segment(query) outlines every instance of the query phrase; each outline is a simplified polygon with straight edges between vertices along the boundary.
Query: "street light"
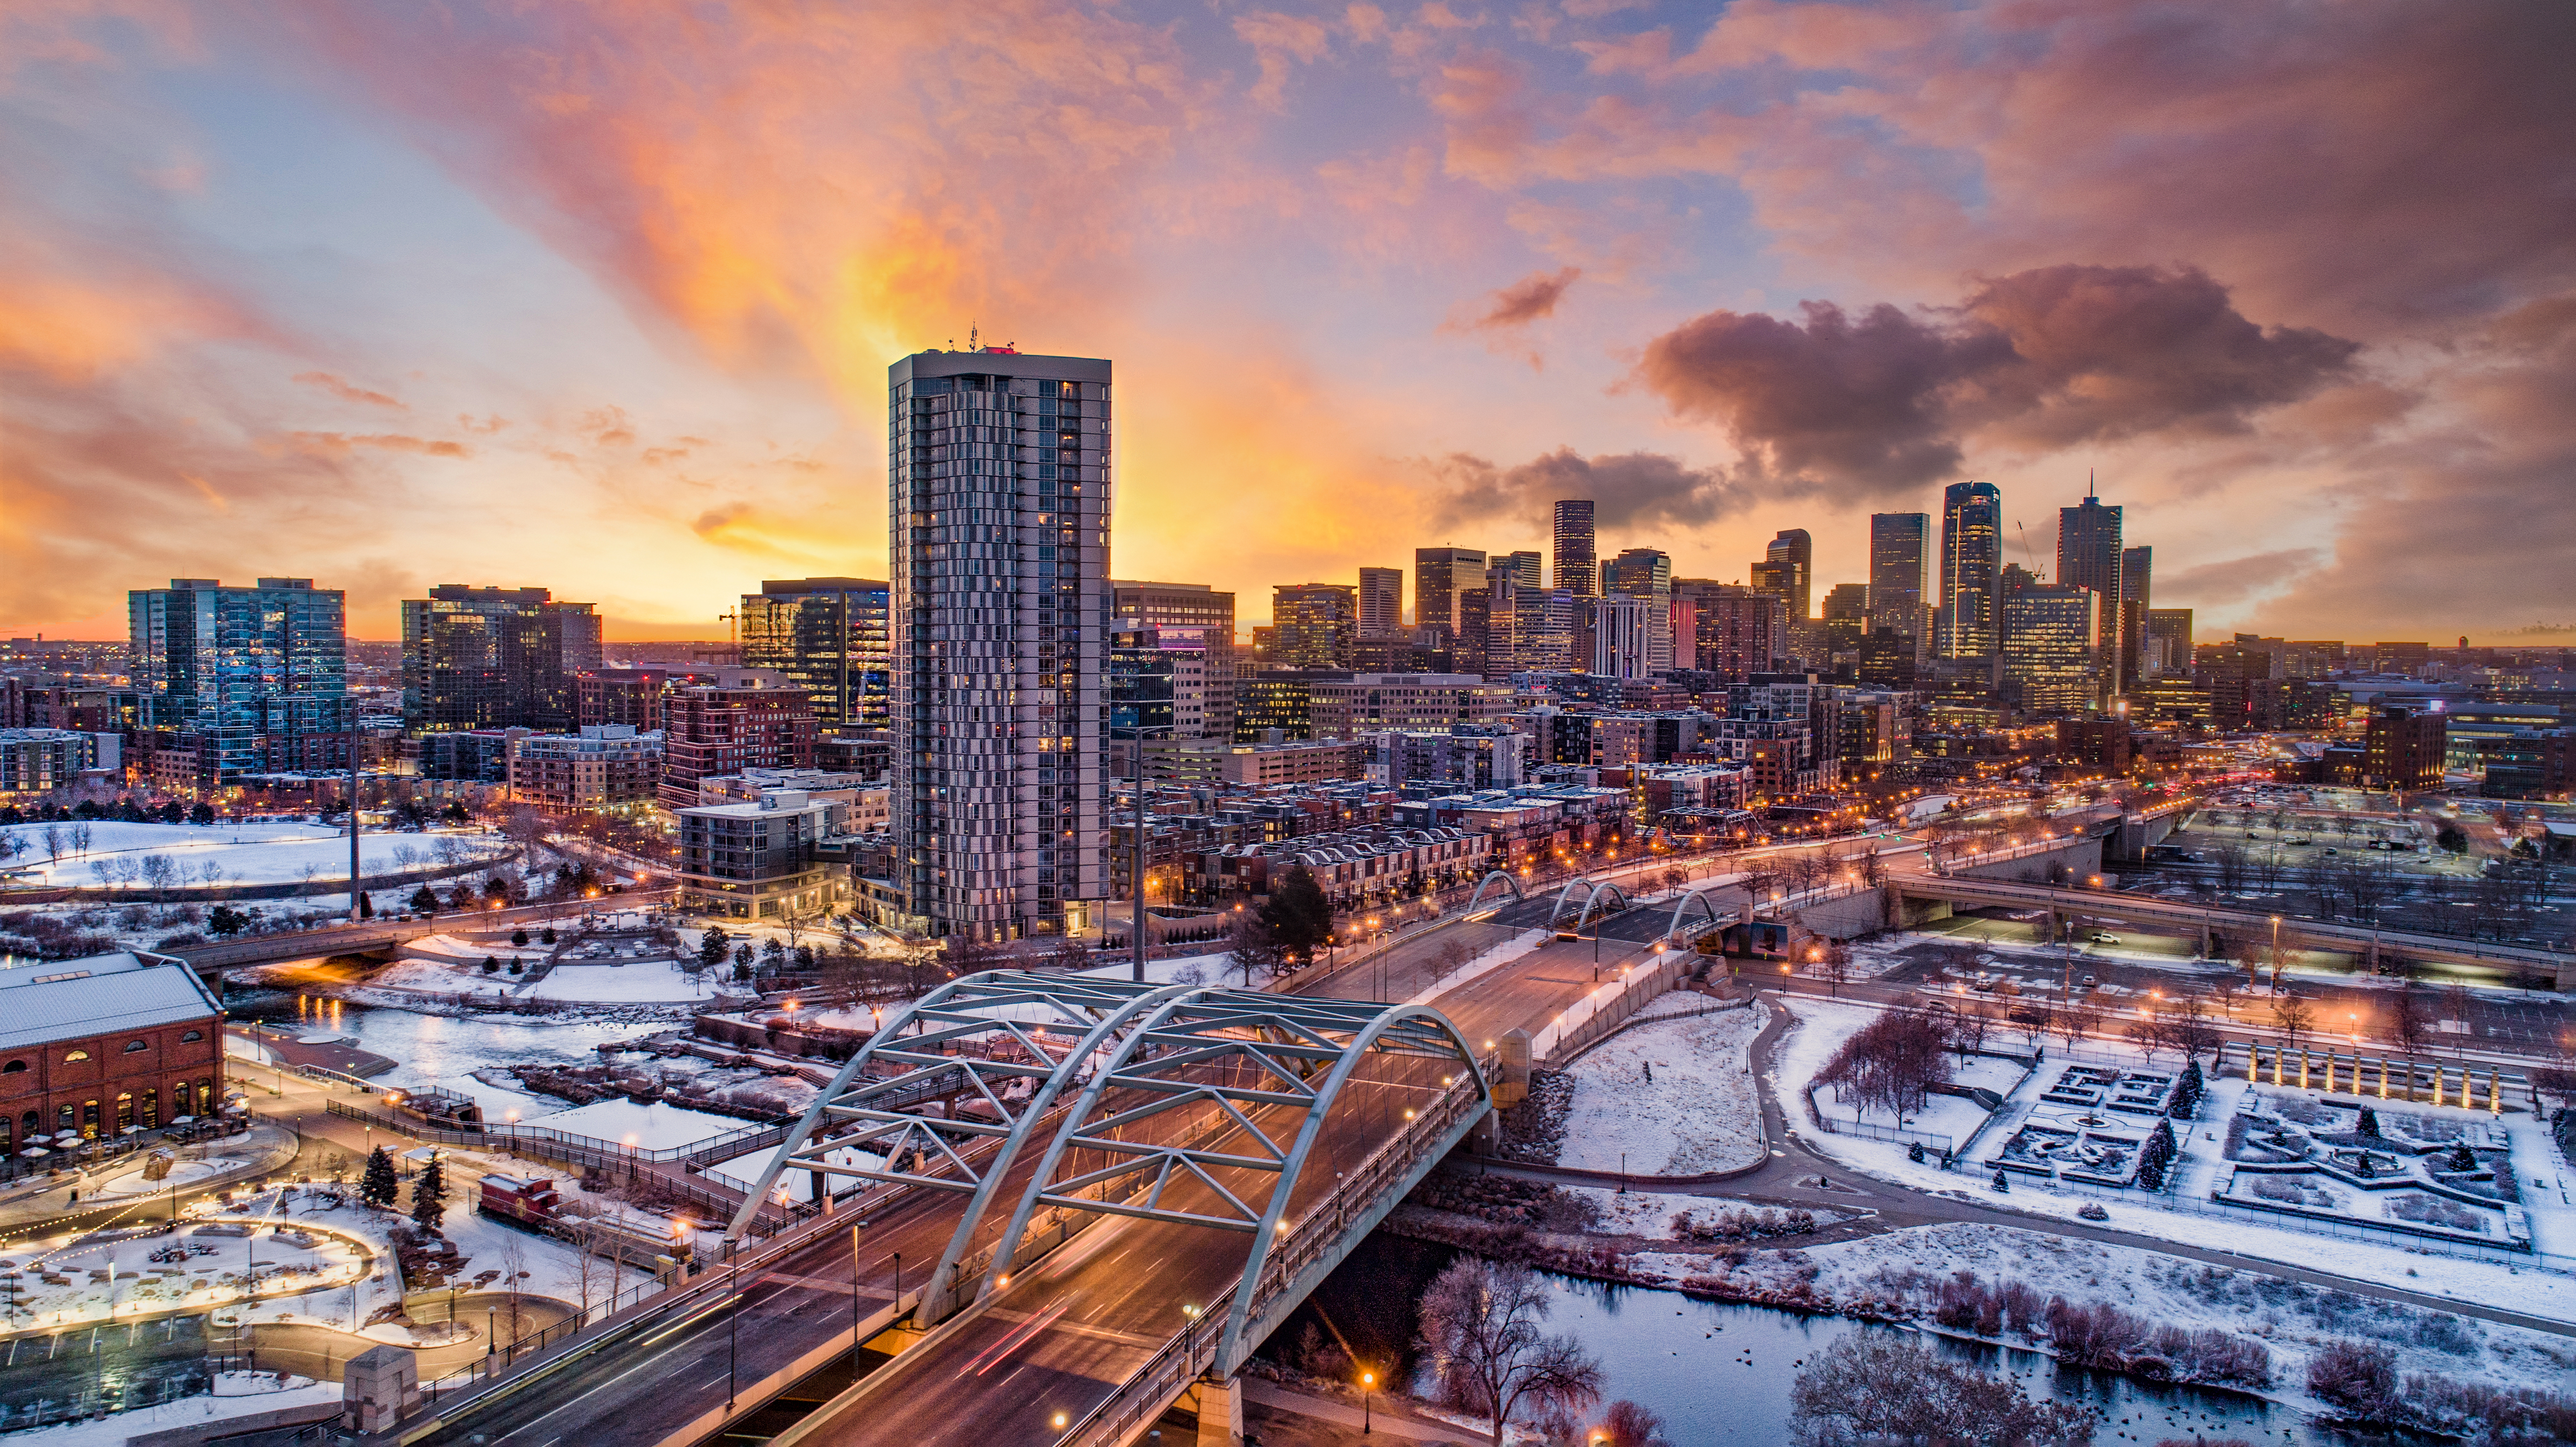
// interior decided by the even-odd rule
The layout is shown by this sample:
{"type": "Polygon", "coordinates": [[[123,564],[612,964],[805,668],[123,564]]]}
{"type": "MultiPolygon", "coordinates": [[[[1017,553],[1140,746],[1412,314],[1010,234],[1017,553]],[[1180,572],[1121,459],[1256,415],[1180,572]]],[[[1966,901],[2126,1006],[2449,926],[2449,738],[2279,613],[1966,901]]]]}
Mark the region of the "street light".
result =
{"type": "Polygon", "coordinates": [[[1362,1377],[1364,1392],[1364,1417],[1363,1436],[1370,1435],[1373,1430],[1371,1411],[1375,1379],[1374,1372],[1364,1370],[1362,1377]]]}

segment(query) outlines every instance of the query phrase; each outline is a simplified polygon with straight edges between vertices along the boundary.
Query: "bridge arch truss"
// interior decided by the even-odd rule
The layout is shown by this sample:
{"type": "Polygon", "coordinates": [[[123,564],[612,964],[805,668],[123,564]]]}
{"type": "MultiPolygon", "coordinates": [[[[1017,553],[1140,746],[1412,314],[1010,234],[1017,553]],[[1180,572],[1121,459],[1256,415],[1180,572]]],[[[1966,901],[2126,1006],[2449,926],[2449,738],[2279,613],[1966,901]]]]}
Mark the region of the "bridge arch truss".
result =
{"type": "Polygon", "coordinates": [[[1246,1266],[1226,1324],[1228,1360],[1237,1359],[1263,1266],[1290,1213],[1337,1179],[1317,1152],[1367,1145],[1462,1085],[1491,1100],[1479,1056],[1451,1022],[1430,1007],[1316,999],[1195,985],[1160,986],[999,970],[947,983],[889,1019],[825,1090],[776,1152],[728,1234],[738,1236],[779,1177],[793,1169],[936,1190],[966,1198],[948,1245],[925,1285],[924,1319],[941,1319],[1006,1281],[1016,1259],[1055,1222],[1106,1214],[1191,1225],[1250,1237],[1246,1266]],[[1032,1171],[1015,1170],[1032,1140],[1046,1140],[1032,1171]],[[1008,1196],[1008,1222],[998,1234],[981,1229],[1008,1196]]]}
{"type": "Polygon", "coordinates": [[[1507,870],[1492,870],[1481,879],[1466,906],[1461,912],[1462,917],[1472,917],[1484,898],[1486,890],[1498,881],[1505,885],[1514,900],[1520,900],[1525,898],[1520,881],[1507,870]]]}
{"type": "Polygon", "coordinates": [[[1735,918],[1721,913],[1707,897],[1714,890],[1742,888],[1740,879],[1708,881],[1690,888],[1677,901],[1665,935],[1669,939],[1678,937],[1685,911],[1693,902],[1697,902],[1712,926],[1721,928],[1735,922],[1735,918]]]}
{"type": "Polygon", "coordinates": [[[1585,891],[1574,928],[1579,934],[1602,893],[1607,893],[1616,904],[1619,911],[1624,912],[1631,907],[1628,898],[1615,883],[1578,878],[1568,882],[1560,892],[1550,914],[1549,924],[1552,929],[1562,915],[1566,906],[1577,890],[1585,891]]]}

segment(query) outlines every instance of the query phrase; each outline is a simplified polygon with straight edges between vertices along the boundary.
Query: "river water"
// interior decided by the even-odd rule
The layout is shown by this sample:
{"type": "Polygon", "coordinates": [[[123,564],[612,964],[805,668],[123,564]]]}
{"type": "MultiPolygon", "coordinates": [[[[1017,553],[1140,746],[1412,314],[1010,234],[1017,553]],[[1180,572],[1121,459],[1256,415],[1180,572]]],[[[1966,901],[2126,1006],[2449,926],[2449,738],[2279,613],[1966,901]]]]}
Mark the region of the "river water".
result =
{"type": "MultiPolygon", "coordinates": [[[[1610,1285],[1547,1274],[1552,1300],[1547,1330],[1571,1332],[1603,1362],[1607,1379],[1603,1401],[1629,1398],[1662,1415],[1673,1443],[1771,1444],[1786,1441],[1792,1389],[1800,1367],[1831,1342],[1854,1331],[1897,1330],[1763,1307],[1709,1303],[1668,1291],[1610,1285]]],[[[2237,1393],[2143,1382],[2116,1374],[2060,1369],[2045,1355],[1923,1336],[1937,1350],[1991,1372],[2007,1372],[2031,1396],[2085,1402],[2100,1414],[2094,1441],[2104,1447],[2200,1436],[2309,1447],[2359,1447],[2391,1440],[2326,1428],[2296,1410],[2237,1393]]],[[[1454,1252],[1379,1232],[1362,1245],[1270,1342],[1269,1355],[1286,1355],[1317,1311],[1362,1355],[1399,1362],[1398,1375],[1412,1374],[1412,1313],[1423,1289],[1454,1252]]]]}

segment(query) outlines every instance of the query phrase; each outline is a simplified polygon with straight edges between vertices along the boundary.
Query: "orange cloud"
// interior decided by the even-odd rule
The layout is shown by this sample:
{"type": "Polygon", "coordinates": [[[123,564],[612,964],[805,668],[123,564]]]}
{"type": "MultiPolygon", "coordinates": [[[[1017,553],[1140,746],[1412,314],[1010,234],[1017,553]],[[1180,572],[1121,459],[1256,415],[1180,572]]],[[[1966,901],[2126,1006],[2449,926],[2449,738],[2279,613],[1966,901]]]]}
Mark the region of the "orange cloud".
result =
{"type": "Polygon", "coordinates": [[[428,439],[398,434],[353,435],[333,432],[298,431],[289,435],[301,447],[324,455],[341,456],[362,448],[458,459],[470,458],[471,452],[462,444],[452,441],[428,439]]]}
{"type": "Polygon", "coordinates": [[[360,387],[328,372],[308,371],[297,375],[292,379],[297,383],[317,387],[343,400],[409,411],[407,404],[388,394],[360,387]]]}

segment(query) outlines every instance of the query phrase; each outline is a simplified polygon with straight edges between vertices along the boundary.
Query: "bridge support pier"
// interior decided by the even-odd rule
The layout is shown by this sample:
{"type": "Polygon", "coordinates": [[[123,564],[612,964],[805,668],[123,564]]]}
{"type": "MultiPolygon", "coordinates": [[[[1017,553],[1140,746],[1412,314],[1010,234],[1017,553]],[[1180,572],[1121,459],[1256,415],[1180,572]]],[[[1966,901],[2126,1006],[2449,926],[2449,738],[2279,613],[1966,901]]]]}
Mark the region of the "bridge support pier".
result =
{"type": "Polygon", "coordinates": [[[2211,927],[2204,921],[2200,926],[2198,958],[2205,960],[2211,958],[2213,941],[2211,927]]]}
{"type": "Polygon", "coordinates": [[[1236,1376],[1220,1382],[1202,1378],[1193,1388],[1198,1424],[1196,1447],[1241,1447],[1244,1435],[1244,1383],[1236,1376]]]}

